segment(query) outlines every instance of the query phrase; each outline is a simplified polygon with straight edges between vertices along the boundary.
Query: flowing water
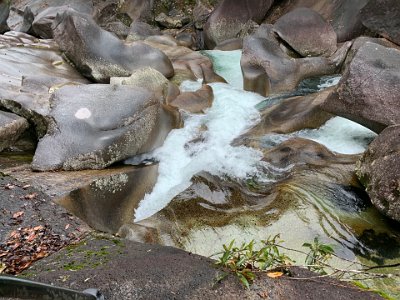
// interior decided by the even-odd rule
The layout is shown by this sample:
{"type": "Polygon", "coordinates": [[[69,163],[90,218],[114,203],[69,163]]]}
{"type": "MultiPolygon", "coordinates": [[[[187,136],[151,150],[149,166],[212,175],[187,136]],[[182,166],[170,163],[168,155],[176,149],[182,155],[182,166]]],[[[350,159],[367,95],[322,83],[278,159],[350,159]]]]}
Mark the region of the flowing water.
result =
{"type": "MultiPolygon", "coordinates": [[[[215,96],[213,106],[201,115],[184,114],[184,128],[172,130],[162,147],[140,159],[154,159],[159,162],[158,179],[152,191],[143,198],[135,212],[135,221],[140,224],[174,209],[174,221],[177,227],[186,225],[175,216],[186,210],[189,201],[200,202],[193,210],[198,219],[199,226],[191,226],[179,239],[179,245],[186,250],[207,256],[220,250],[222,245],[234,239],[239,242],[264,239],[268,236],[279,233],[288,247],[299,249],[305,241],[310,241],[317,236],[324,242],[333,244],[337,255],[348,260],[369,265],[395,264],[400,262],[400,232],[372,207],[361,190],[343,185],[326,178],[340,177],[335,170],[327,168],[329,174],[325,176],[319,169],[305,169],[300,175],[296,173],[293,180],[285,183],[278,183],[280,176],[291,174],[293,166],[277,167],[266,162],[261,151],[243,146],[231,146],[234,140],[260,120],[260,109],[270,106],[289,96],[311,93],[338,84],[339,76],[329,76],[303,82],[297,91],[287,95],[275,95],[267,98],[242,90],[242,79],[240,67],[240,51],[204,51],[213,61],[216,72],[227,80],[228,84],[217,83],[211,84],[215,96]],[[248,204],[230,210],[235,212],[235,217],[225,223],[212,226],[205,221],[210,214],[221,220],[226,216],[226,211],[219,215],[221,208],[234,195],[221,188],[193,181],[194,176],[202,172],[213,175],[220,180],[254,182],[259,185],[273,187],[274,183],[289,196],[284,196],[285,203],[267,202],[270,204],[260,206],[248,204]]],[[[271,134],[260,137],[260,145],[269,150],[290,138],[299,137],[318,142],[337,154],[361,154],[376,135],[368,129],[346,119],[335,117],[319,128],[303,130],[289,134],[271,134]]],[[[384,290],[394,297],[400,297],[399,279],[395,277],[383,280],[363,280],[363,285],[384,290]]],[[[184,91],[194,91],[202,85],[198,82],[184,82],[180,88],[184,91]]],[[[349,263],[340,259],[334,259],[333,264],[340,267],[348,267],[349,263]]],[[[347,169],[351,181],[355,159],[353,155],[353,161],[347,169]]],[[[400,270],[388,268],[378,271],[392,273],[400,270]]]]}

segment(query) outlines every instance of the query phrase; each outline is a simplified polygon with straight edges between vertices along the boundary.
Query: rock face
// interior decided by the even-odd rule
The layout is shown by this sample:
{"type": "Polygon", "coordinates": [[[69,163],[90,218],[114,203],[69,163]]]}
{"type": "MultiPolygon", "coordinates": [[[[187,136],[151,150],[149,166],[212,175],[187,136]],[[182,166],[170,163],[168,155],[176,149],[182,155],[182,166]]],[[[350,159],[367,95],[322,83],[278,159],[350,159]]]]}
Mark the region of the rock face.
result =
{"type": "Polygon", "coordinates": [[[363,25],[372,31],[386,38],[399,45],[400,45],[400,5],[399,1],[393,0],[371,0],[361,11],[363,25]]]}
{"type": "Polygon", "coordinates": [[[140,68],[148,66],[157,70],[168,78],[174,75],[174,71],[171,62],[165,54],[160,51],[149,46],[138,42],[130,45],[125,44],[112,34],[102,29],[87,15],[79,13],[73,10],[67,10],[54,21],[54,37],[61,49],[83,75],[98,82],[108,82],[111,77],[125,77],[131,75],[134,70],[140,68]]]}
{"type": "Polygon", "coordinates": [[[51,99],[52,110],[49,115],[50,121],[48,132],[39,142],[32,164],[33,170],[54,170],[58,169],[71,170],[85,169],[89,168],[96,169],[103,168],[113,163],[145,151],[150,150],[152,145],[146,145],[152,136],[157,134],[158,128],[155,128],[160,116],[160,103],[151,92],[143,89],[126,86],[96,85],[84,85],[86,86],[66,87],[56,90],[51,99]]]}
{"type": "Polygon", "coordinates": [[[243,37],[249,33],[256,25],[261,23],[273,3],[273,0],[223,0],[213,12],[204,27],[205,40],[205,44],[208,49],[212,49],[217,45],[222,42],[229,39],[239,37],[243,37]]]}
{"type": "Polygon", "coordinates": [[[360,161],[358,162],[357,174],[360,180],[366,188],[373,204],[385,215],[399,222],[400,222],[400,125],[395,125],[387,128],[372,142],[360,161]]]}
{"type": "Polygon", "coordinates": [[[348,118],[365,126],[378,133],[388,126],[400,123],[400,102],[398,96],[400,92],[400,51],[392,48],[387,48],[378,44],[370,42],[367,42],[360,47],[339,83],[337,89],[321,104],[321,108],[334,114],[348,118]]]}
{"type": "Polygon", "coordinates": [[[10,11],[9,9],[9,5],[7,2],[7,1],[2,0],[0,3],[0,34],[2,34],[7,31],[9,30],[9,28],[7,24],[7,20],[9,16],[10,11]]]}
{"type": "Polygon", "coordinates": [[[244,89],[250,91],[256,92],[264,96],[275,93],[291,91],[303,80],[310,77],[332,74],[336,73],[339,69],[345,58],[351,43],[346,43],[330,57],[313,57],[299,58],[291,53],[286,47],[279,42],[275,35],[273,26],[262,24],[255,34],[244,39],[243,46],[243,52],[241,60],[241,66],[244,79],[244,89]]]}
{"type": "Polygon", "coordinates": [[[0,152],[6,148],[13,145],[13,144],[19,137],[29,126],[27,120],[16,115],[11,113],[0,111],[0,152]]]}
{"type": "Polygon", "coordinates": [[[361,10],[368,2],[368,0],[354,0],[350,1],[346,0],[284,0],[279,2],[274,6],[265,21],[267,23],[274,23],[280,17],[286,14],[296,8],[305,7],[309,8],[320,14],[323,18],[331,24],[337,34],[338,43],[351,40],[362,34],[365,30],[362,24],[361,10]]]}
{"type": "Polygon", "coordinates": [[[331,25],[324,20],[319,14],[311,9],[303,7],[304,8],[297,8],[278,19],[274,26],[274,28],[279,37],[289,44],[294,50],[304,57],[311,56],[321,56],[319,55],[329,56],[333,54],[336,50],[337,39],[336,34],[331,25]]]}
{"type": "Polygon", "coordinates": [[[214,95],[212,89],[209,85],[203,85],[201,88],[194,92],[184,92],[168,103],[170,105],[189,112],[192,113],[202,113],[206,109],[211,107],[213,102],[214,95]]]}

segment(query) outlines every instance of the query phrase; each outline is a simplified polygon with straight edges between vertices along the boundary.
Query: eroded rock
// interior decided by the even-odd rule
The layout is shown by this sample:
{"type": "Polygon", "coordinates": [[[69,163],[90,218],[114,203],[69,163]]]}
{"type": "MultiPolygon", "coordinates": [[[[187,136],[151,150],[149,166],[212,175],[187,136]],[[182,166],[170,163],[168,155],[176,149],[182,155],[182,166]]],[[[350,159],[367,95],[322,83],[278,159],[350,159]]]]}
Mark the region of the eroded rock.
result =
{"type": "Polygon", "coordinates": [[[357,174],[360,180],[365,187],[370,197],[372,202],[378,209],[383,214],[399,222],[400,222],[400,125],[394,125],[386,128],[370,145],[368,149],[358,163],[357,168],[357,174]]]}
{"type": "Polygon", "coordinates": [[[9,28],[7,24],[7,20],[10,12],[9,5],[7,2],[8,1],[1,1],[0,4],[0,34],[2,34],[7,31],[9,30],[9,28]]]}
{"type": "Polygon", "coordinates": [[[83,75],[98,82],[108,82],[111,77],[123,77],[130,76],[134,70],[148,66],[153,68],[159,71],[168,78],[174,75],[174,71],[171,62],[164,53],[145,44],[138,42],[127,45],[112,34],[102,29],[93,21],[89,15],[82,14],[72,10],[67,10],[54,21],[54,37],[61,49],[83,75]]]}
{"type": "Polygon", "coordinates": [[[400,103],[397,95],[400,93],[400,51],[393,48],[388,48],[378,44],[370,42],[366,42],[360,47],[339,83],[335,91],[321,104],[321,108],[331,113],[348,118],[365,126],[378,133],[388,126],[400,123],[400,103]]]}
{"type": "Polygon", "coordinates": [[[325,75],[334,74],[339,70],[351,45],[349,42],[344,44],[331,57],[312,57],[300,58],[292,53],[279,42],[274,33],[273,25],[261,25],[255,34],[244,39],[243,46],[243,52],[241,60],[241,66],[244,79],[244,89],[250,91],[256,92],[264,96],[294,90],[302,80],[312,77],[325,75]]]}
{"type": "Polygon", "coordinates": [[[173,100],[167,103],[168,105],[187,111],[191,113],[202,113],[206,109],[211,107],[213,102],[213,97],[214,99],[212,88],[208,85],[203,85],[201,88],[194,92],[183,92],[173,100]]]}
{"type": "Polygon", "coordinates": [[[159,100],[150,92],[144,89],[125,86],[98,85],[72,86],[64,87],[56,91],[51,98],[52,107],[49,117],[50,122],[47,134],[40,140],[32,164],[32,169],[41,171],[61,169],[68,170],[75,170],[91,168],[96,169],[107,167],[113,163],[127,158],[131,156],[151,150],[154,144],[148,145],[153,136],[157,136],[160,129],[156,127],[159,121],[161,108],[159,100]]]}

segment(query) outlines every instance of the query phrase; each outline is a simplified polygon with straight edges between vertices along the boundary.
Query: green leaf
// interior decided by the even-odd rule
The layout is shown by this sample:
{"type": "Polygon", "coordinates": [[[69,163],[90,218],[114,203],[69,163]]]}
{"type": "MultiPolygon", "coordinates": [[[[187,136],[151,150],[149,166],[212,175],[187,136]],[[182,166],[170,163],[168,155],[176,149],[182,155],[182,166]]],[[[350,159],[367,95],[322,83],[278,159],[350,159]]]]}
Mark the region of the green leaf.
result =
{"type": "Polygon", "coordinates": [[[250,289],[250,285],[249,282],[245,276],[240,273],[237,273],[237,276],[245,287],[248,289],[250,289]]]}

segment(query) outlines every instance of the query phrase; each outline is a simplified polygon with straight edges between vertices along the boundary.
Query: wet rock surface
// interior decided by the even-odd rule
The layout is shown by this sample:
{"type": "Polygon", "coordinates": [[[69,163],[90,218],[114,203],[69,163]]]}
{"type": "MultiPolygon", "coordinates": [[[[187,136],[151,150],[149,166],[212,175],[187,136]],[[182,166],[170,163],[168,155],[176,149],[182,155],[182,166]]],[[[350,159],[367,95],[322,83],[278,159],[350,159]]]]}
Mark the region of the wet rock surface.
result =
{"type": "Polygon", "coordinates": [[[321,108],[329,112],[348,118],[365,126],[378,133],[388,126],[400,123],[400,115],[398,112],[400,105],[397,96],[400,88],[399,83],[400,55],[400,51],[394,48],[388,48],[372,42],[365,42],[356,53],[346,72],[340,81],[338,86],[334,92],[321,104],[321,108]]]}
{"type": "Polygon", "coordinates": [[[394,125],[386,128],[370,145],[359,162],[357,168],[357,174],[361,182],[362,182],[371,198],[372,203],[384,214],[393,219],[400,222],[400,153],[399,149],[400,133],[400,125],[394,125]]]}

